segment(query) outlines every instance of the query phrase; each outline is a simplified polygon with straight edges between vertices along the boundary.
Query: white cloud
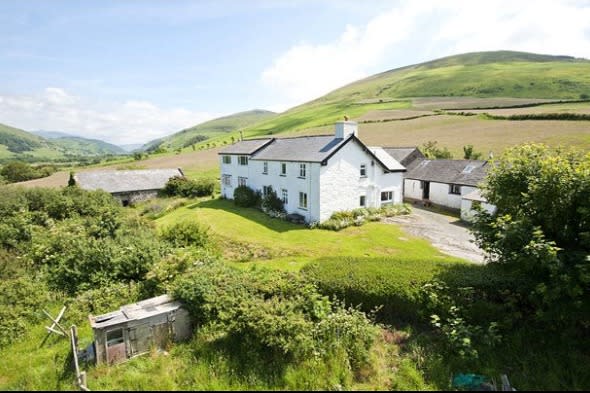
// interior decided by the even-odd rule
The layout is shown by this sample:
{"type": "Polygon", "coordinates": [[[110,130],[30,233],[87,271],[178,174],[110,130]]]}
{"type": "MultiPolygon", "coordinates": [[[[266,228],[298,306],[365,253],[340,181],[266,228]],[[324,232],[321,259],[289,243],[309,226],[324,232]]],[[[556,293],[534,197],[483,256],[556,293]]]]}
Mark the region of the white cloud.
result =
{"type": "Polygon", "coordinates": [[[84,99],[71,94],[60,88],[48,87],[42,93],[28,96],[0,95],[0,122],[29,131],[46,130],[66,132],[85,137],[98,139],[117,144],[143,143],[200,123],[215,118],[218,114],[191,111],[183,108],[164,109],[146,101],[127,101],[122,103],[108,104],[84,99]]]}
{"type": "Polygon", "coordinates": [[[444,0],[401,1],[396,6],[372,19],[365,26],[345,26],[339,38],[333,42],[323,43],[302,43],[290,48],[276,59],[261,74],[262,81],[277,92],[277,101],[299,104],[322,95],[332,90],[376,72],[392,68],[392,61],[396,66],[407,65],[416,60],[427,60],[431,56],[439,57],[468,52],[505,49],[547,54],[558,54],[590,58],[590,44],[588,36],[588,22],[590,18],[590,1],[545,1],[526,2],[507,0],[486,1],[444,0]],[[401,64],[399,59],[409,59],[401,64]]]}

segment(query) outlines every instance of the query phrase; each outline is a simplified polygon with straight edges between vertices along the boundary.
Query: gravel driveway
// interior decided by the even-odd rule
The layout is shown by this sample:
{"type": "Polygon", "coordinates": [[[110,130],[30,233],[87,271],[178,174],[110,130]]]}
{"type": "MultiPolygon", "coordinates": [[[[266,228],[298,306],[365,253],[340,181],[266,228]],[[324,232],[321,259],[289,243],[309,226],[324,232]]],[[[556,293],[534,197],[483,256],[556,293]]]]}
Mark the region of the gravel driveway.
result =
{"type": "Polygon", "coordinates": [[[398,224],[411,235],[423,238],[429,241],[438,249],[443,253],[462,258],[478,264],[484,263],[484,252],[472,242],[474,238],[465,225],[458,218],[445,215],[413,206],[411,215],[399,216],[385,219],[384,222],[398,224]]]}

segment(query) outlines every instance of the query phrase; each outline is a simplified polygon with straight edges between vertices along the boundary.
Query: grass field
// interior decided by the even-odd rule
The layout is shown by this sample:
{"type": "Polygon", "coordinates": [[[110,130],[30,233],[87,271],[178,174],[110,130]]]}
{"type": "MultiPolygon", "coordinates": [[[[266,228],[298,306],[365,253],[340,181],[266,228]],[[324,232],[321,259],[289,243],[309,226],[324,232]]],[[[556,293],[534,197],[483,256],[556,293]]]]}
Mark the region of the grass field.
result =
{"type": "Polygon", "coordinates": [[[491,109],[472,109],[453,111],[450,112],[476,113],[475,114],[487,113],[491,115],[506,116],[528,114],[566,113],[590,114],[590,102],[579,102],[577,103],[574,102],[570,103],[564,103],[548,104],[536,106],[519,108],[491,109]]]}
{"type": "Polygon", "coordinates": [[[195,220],[209,227],[211,232],[217,237],[222,245],[224,255],[229,261],[239,262],[241,266],[255,265],[294,271],[298,270],[311,261],[328,256],[333,257],[343,256],[356,257],[390,257],[398,259],[414,259],[418,258],[453,263],[459,261],[441,253],[424,240],[409,237],[398,226],[379,223],[370,223],[360,227],[350,227],[338,232],[316,229],[311,230],[301,225],[297,225],[269,217],[257,210],[238,208],[229,200],[214,199],[194,203],[178,209],[156,221],[159,227],[165,227],[181,220],[195,220]]]}

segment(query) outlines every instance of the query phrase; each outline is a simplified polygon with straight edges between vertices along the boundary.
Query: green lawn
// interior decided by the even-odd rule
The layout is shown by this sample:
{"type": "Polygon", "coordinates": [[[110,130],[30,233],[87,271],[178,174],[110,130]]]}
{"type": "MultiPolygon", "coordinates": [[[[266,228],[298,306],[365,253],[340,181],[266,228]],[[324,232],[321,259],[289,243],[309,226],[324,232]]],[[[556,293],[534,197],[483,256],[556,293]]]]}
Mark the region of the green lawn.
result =
{"type": "Polygon", "coordinates": [[[426,241],[409,236],[396,225],[377,223],[369,223],[359,227],[350,227],[338,232],[316,229],[311,229],[269,217],[257,210],[237,207],[229,200],[213,199],[196,202],[180,208],[157,220],[157,225],[161,228],[182,220],[195,220],[209,227],[211,232],[219,239],[226,259],[236,262],[241,261],[240,266],[256,265],[287,270],[299,270],[310,261],[325,257],[347,256],[352,257],[394,257],[398,259],[430,259],[434,261],[457,261],[457,259],[442,254],[426,241]]]}

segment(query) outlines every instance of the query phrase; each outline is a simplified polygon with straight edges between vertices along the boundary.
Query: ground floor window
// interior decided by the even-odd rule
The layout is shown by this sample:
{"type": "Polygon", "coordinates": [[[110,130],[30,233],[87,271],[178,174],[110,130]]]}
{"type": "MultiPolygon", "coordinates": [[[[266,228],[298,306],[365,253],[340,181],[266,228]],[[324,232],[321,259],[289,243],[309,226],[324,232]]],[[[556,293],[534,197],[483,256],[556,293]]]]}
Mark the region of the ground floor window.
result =
{"type": "Polygon", "coordinates": [[[272,189],[272,187],[270,186],[263,186],[263,196],[268,196],[270,193],[272,189]]]}
{"type": "Polygon", "coordinates": [[[231,186],[231,181],[232,177],[233,176],[224,174],[223,176],[222,174],[222,181],[224,186],[232,187],[231,186]]]}
{"type": "Polygon", "coordinates": [[[238,177],[238,186],[247,186],[247,178],[245,177],[238,177]]]}
{"type": "Polygon", "coordinates": [[[461,187],[460,185],[452,184],[450,185],[449,186],[449,194],[461,195],[461,187]]]}
{"type": "Polygon", "coordinates": [[[284,189],[282,189],[281,192],[281,199],[284,205],[288,205],[288,190],[284,189]]]}
{"type": "Polygon", "coordinates": [[[366,205],[366,196],[362,195],[364,196],[360,196],[360,200],[359,203],[360,207],[365,207],[366,205]]]}
{"type": "Polygon", "coordinates": [[[308,205],[307,193],[300,192],[299,195],[299,208],[302,209],[307,209],[308,205]]]}
{"type": "Polygon", "coordinates": [[[380,198],[382,203],[386,203],[394,201],[393,200],[393,191],[383,191],[385,192],[381,192],[381,198],[380,198]]]}

